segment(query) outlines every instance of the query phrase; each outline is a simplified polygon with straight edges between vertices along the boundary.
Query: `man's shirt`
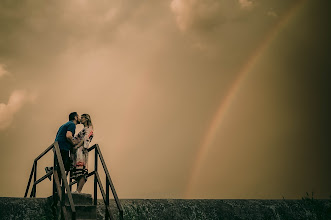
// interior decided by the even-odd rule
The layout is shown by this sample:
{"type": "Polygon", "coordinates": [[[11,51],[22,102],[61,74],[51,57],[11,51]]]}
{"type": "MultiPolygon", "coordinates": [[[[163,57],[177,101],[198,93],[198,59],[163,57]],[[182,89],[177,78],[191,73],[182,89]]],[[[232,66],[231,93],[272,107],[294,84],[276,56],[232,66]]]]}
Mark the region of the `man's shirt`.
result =
{"type": "Polygon", "coordinates": [[[68,122],[62,125],[59,129],[56,136],[55,141],[57,141],[61,150],[65,150],[68,151],[70,150],[72,146],[68,140],[67,139],[66,135],[67,131],[71,131],[73,136],[75,135],[75,131],[76,127],[75,123],[71,121],[68,121],[68,122]]]}

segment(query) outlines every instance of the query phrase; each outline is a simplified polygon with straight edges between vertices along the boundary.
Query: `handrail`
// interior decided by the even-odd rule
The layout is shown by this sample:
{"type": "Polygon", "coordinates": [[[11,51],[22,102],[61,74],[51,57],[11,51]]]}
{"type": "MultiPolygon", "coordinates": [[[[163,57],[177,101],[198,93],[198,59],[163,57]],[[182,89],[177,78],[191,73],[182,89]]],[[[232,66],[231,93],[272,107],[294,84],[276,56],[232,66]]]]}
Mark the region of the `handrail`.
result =
{"type": "Polygon", "coordinates": [[[109,194],[108,197],[106,195],[103,188],[100,178],[97,172],[95,174],[97,181],[98,185],[99,183],[99,188],[101,192],[103,198],[103,202],[104,200],[106,211],[105,209],[107,215],[106,216],[106,220],[109,215],[110,219],[114,219],[114,218],[110,210],[109,205],[109,194]]]}
{"type": "Polygon", "coordinates": [[[27,197],[28,191],[30,187],[30,184],[32,179],[34,168],[35,162],[32,167],[32,168],[28,182],[24,197],[25,199],[27,197]]]}
{"type": "MultiPolygon", "coordinates": [[[[106,174],[106,180],[107,178],[106,186],[107,190],[109,185],[110,187],[111,189],[116,203],[119,210],[122,216],[123,212],[123,209],[118,198],[115,188],[111,179],[105,162],[103,158],[103,156],[100,149],[98,144],[96,144],[96,148],[105,172],[106,174]]],[[[109,199],[109,196],[108,197],[109,199]]],[[[109,204],[109,201],[108,202],[109,204]]]]}
{"type": "Polygon", "coordinates": [[[24,197],[26,198],[32,181],[32,175],[34,178],[33,185],[31,190],[30,197],[36,197],[36,186],[45,179],[53,174],[53,197],[54,205],[56,205],[58,196],[61,203],[61,217],[65,219],[69,219],[68,218],[65,206],[65,190],[67,190],[68,197],[71,210],[72,214],[72,219],[75,220],[76,218],[76,212],[72,196],[65,173],[64,165],[58,144],[58,142],[55,142],[49,146],[45,151],[35,158],[32,168],[27,186],[24,197]],[[39,159],[40,159],[51,150],[53,148],[54,156],[54,161],[53,170],[49,172],[45,175],[37,180],[37,163],[39,159]],[[60,179],[58,173],[58,168],[61,174],[60,179]],[[62,180],[62,190],[61,187],[60,180],[62,180]]]}
{"type": "MultiPolygon", "coordinates": [[[[94,175],[96,173],[93,171],[89,173],[88,172],[87,178],[94,175]]],[[[79,181],[75,180],[68,185],[71,186],[77,183],[79,181]]]]}
{"type": "Polygon", "coordinates": [[[58,143],[56,142],[55,142],[51,145],[42,153],[34,160],[36,162],[37,161],[47,153],[53,148],[55,143],[58,143]]]}
{"type": "Polygon", "coordinates": [[[95,149],[95,164],[94,171],[89,174],[94,175],[94,203],[96,206],[97,200],[97,185],[99,185],[99,188],[101,192],[105,206],[105,213],[106,211],[105,219],[110,218],[110,219],[114,219],[109,207],[109,187],[111,188],[117,207],[119,211],[119,215],[120,219],[123,219],[123,209],[117,195],[115,188],[113,184],[108,170],[102,154],[98,144],[96,144],[86,150],[89,152],[95,149]],[[98,158],[99,158],[106,176],[106,194],[105,192],[100,179],[98,172],[98,158]]]}
{"type": "MultiPolygon", "coordinates": [[[[59,198],[61,205],[61,217],[67,219],[68,218],[65,206],[65,190],[67,191],[68,195],[69,202],[72,213],[72,219],[76,219],[76,212],[71,192],[71,186],[77,183],[77,181],[75,181],[68,183],[61,154],[59,149],[58,142],[55,142],[51,145],[35,159],[32,168],[27,186],[24,197],[28,197],[27,196],[32,180],[32,176],[34,179],[30,197],[36,197],[36,186],[41,182],[52,175],[53,175],[53,204],[57,204],[58,200],[56,199],[59,198]],[[51,150],[53,148],[54,156],[54,163],[53,170],[49,172],[45,175],[37,180],[37,163],[39,159],[40,159],[51,150]],[[60,179],[63,183],[61,189],[60,179]],[[61,176],[58,175],[60,172],[61,176]]],[[[99,188],[102,195],[105,206],[105,218],[115,219],[114,218],[109,206],[109,188],[110,188],[114,197],[117,207],[119,211],[119,215],[120,219],[123,219],[123,209],[119,200],[114,186],[112,181],[107,167],[100,149],[98,143],[87,149],[88,152],[95,150],[95,164],[94,171],[90,172],[87,177],[94,176],[94,205],[97,205],[97,185],[99,185],[99,188]],[[106,193],[101,182],[100,177],[98,173],[98,158],[99,158],[106,176],[106,193]]]]}
{"type": "Polygon", "coordinates": [[[53,170],[51,170],[51,171],[39,179],[35,181],[37,182],[34,182],[33,187],[41,182],[45,179],[53,175],[53,170]]]}
{"type": "MultiPolygon", "coordinates": [[[[63,192],[60,185],[61,185],[59,181],[58,175],[57,171],[53,171],[55,172],[54,179],[55,185],[57,192],[61,192],[61,193],[58,194],[60,201],[64,201],[64,197],[62,192],[63,192]]],[[[68,218],[67,219],[67,214],[65,206],[62,205],[64,203],[62,202],[61,203],[61,217],[65,218],[67,220],[68,218]]],[[[53,199],[55,198],[53,195],[53,199]]]]}
{"type": "MultiPolygon", "coordinates": [[[[63,182],[62,187],[62,193],[61,206],[64,207],[64,202],[65,198],[64,193],[65,192],[63,188],[64,186],[67,191],[68,198],[72,213],[72,219],[76,220],[76,212],[70,188],[69,187],[66,176],[63,162],[62,158],[57,141],[54,144],[55,154],[56,152],[56,157],[54,160],[54,168],[52,169],[56,169],[57,165],[59,165],[62,179],[63,182]],[[57,164],[56,163],[56,158],[57,160],[57,164]]],[[[54,197],[55,196],[53,192],[53,199],[54,197]]],[[[58,190],[58,196],[60,192],[58,190]]],[[[53,181],[55,181],[54,179],[53,177],[53,181]]],[[[55,174],[54,176],[56,176],[55,174]]]]}

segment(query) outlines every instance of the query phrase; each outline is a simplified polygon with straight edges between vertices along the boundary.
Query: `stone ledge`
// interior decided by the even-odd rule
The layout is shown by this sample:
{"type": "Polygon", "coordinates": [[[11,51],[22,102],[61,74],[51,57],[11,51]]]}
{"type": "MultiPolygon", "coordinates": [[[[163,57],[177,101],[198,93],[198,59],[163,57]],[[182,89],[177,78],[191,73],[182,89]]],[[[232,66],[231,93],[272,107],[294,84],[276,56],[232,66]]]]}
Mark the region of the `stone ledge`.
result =
{"type": "MultiPolygon", "coordinates": [[[[192,200],[170,199],[122,199],[121,201],[124,211],[124,219],[136,220],[151,219],[167,219],[172,220],[181,219],[195,219],[199,220],[208,219],[241,220],[263,220],[267,219],[274,220],[309,220],[313,219],[320,220],[331,220],[331,200],[273,200],[192,200]]],[[[51,215],[50,200],[46,198],[20,198],[0,197],[0,219],[51,219],[51,215]]],[[[104,215],[104,207],[103,202],[99,199],[97,210],[97,219],[103,219],[104,215]]],[[[115,217],[118,217],[118,212],[114,201],[111,199],[111,209],[115,217]]]]}
{"type": "MultiPolygon", "coordinates": [[[[188,220],[207,220],[211,219],[234,220],[263,220],[267,219],[274,220],[309,220],[314,219],[327,220],[331,220],[331,200],[233,200],[192,200],[170,199],[123,199],[121,202],[124,212],[124,219],[132,219],[136,220],[147,219],[151,219],[188,220]]],[[[104,207],[102,201],[98,201],[98,206],[97,213],[98,219],[104,219],[104,207]]],[[[114,215],[118,218],[118,211],[115,203],[112,199],[111,204],[111,209],[114,215]]]]}

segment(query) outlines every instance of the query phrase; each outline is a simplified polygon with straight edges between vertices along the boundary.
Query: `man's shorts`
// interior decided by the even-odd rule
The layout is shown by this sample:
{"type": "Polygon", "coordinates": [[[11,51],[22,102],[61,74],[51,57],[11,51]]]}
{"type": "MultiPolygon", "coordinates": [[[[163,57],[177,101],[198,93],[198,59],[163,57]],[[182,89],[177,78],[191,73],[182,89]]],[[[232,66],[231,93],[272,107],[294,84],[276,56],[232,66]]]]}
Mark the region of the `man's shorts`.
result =
{"type": "Polygon", "coordinates": [[[70,171],[70,165],[71,163],[69,155],[69,151],[62,150],[60,149],[61,154],[65,170],[68,171],[70,171]]]}

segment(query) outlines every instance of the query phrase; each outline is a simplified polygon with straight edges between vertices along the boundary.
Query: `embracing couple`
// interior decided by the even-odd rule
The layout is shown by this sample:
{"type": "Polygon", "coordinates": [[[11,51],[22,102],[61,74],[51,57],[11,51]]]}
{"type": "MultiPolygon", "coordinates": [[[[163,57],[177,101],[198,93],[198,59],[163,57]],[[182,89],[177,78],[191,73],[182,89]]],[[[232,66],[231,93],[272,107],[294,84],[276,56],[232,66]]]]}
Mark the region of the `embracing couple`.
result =
{"type": "MultiPolygon", "coordinates": [[[[88,152],[87,150],[93,138],[93,127],[90,115],[88,114],[83,114],[79,116],[76,111],[69,114],[69,121],[61,126],[58,131],[55,139],[58,143],[63,161],[64,165],[66,171],[71,171],[71,178],[77,180],[77,190],[73,193],[81,193],[83,187],[87,180],[88,170],[88,152]],[[75,136],[76,124],[83,124],[84,128],[75,136]]],[[[50,168],[46,168],[46,172],[48,172],[50,168]]]]}

